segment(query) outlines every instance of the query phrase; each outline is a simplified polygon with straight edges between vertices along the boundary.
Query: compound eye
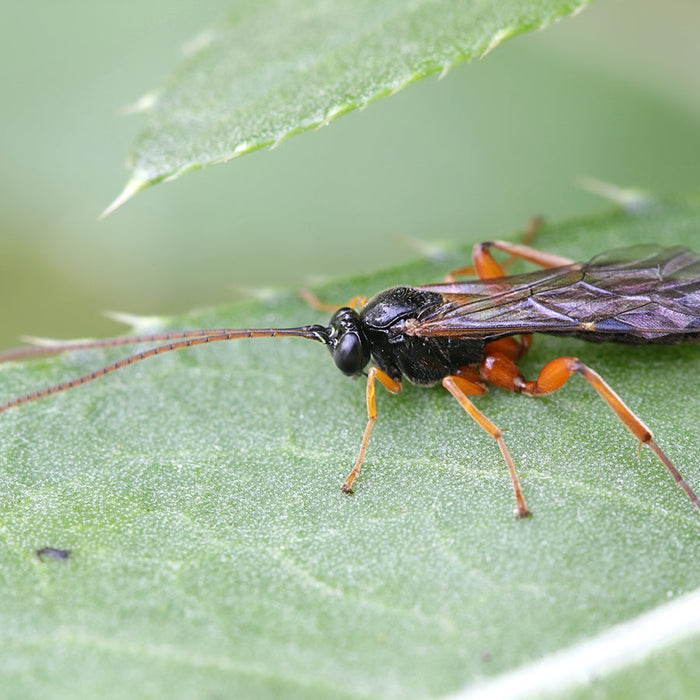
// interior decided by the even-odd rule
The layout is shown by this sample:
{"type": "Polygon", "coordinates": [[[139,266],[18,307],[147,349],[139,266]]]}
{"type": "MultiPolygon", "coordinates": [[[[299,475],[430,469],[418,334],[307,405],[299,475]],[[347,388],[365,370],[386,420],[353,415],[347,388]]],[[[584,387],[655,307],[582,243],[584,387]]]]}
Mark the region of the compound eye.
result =
{"type": "Polygon", "coordinates": [[[333,356],[336,366],[346,375],[355,375],[359,374],[367,363],[369,359],[368,355],[365,351],[361,338],[355,333],[348,332],[341,337],[334,349],[333,356]]]}

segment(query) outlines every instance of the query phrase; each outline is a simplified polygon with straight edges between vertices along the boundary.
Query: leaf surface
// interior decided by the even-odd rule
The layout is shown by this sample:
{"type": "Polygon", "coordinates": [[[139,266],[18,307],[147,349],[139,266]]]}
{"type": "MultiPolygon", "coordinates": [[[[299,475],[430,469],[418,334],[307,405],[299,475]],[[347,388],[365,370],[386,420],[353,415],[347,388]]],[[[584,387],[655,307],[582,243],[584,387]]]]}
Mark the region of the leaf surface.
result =
{"type": "MultiPolygon", "coordinates": [[[[338,488],[354,461],[366,420],[363,382],[343,378],[320,345],[295,338],[222,343],[162,356],[59,395],[5,412],[0,418],[0,584],[0,673],[5,697],[140,696],[433,697],[497,678],[597,636],[698,588],[700,581],[700,515],[649,451],[641,449],[586,384],[575,377],[560,391],[538,400],[494,389],[476,403],[506,434],[533,517],[521,522],[513,516],[513,493],[498,449],[443,390],[407,386],[397,398],[379,389],[379,416],[353,497],[338,488]],[[69,560],[37,559],[34,551],[44,547],[72,550],[69,560]]],[[[697,346],[630,347],[539,337],[521,367],[530,378],[552,357],[573,353],[597,370],[642,418],[692,486],[700,489],[700,352],[697,346]]],[[[537,247],[581,260],[612,247],[640,242],[695,245],[700,217],[700,197],[688,197],[636,216],[616,212],[543,228],[537,247]]],[[[171,328],[289,326],[326,320],[289,294],[200,312],[170,320],[171,328]]],[[[0,390],[4,399],[81,374],[124,355],[119,349],[0,365],[0,390]]],[[[447,251],[442,261],[427,261],[333,284],[317,291],[326,300],[339,302],[401,283],[431,282],[467,261],[470,245],[447,251]]],[[[610,682],[612,687],[635,688],[632,658],[610,682]]],[[[668,640],[649,652],[657,666],[673,663],[668,640]]],[[[673,664],[677,688],[692,687],[694,670],[673,664]]]]}
{"type": "Polygon", "coordinates": [[[458,0],[450,2],[391,0],[365,0],[349,3],[338,0],[315,0],[311,2],[239,0],[229,15],[192,42],[183,65],[163,88],[144,97],[134,108],[147,114],[147,124],[134,145],[130,159],[131,177],[124,191],[108,209],[107,213],[147,186],[278,143],[292,135],[327,124],[342,114],[393,93],[419,79],[435,73],[444,73],[460,62],[478,57],[513,35],[546,26],[560,16],[582,9],[591,0],[458,0]]]}

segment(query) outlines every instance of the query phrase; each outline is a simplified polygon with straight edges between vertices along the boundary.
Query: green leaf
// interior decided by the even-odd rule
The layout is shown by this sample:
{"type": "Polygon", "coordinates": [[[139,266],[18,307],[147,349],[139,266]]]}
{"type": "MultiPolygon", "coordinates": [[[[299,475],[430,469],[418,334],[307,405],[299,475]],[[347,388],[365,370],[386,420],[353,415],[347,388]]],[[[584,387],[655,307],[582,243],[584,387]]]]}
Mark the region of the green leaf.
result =
{"type": "MultiPolygon", "coordinates": [[[[506,432],[533,518],[516,520],[512,490],[498,448],[443,390],[407,386],[397,398],[378,388],[378,418],[354,496],[344,496],[339,487],[354,461],[365,424],[364,383],[343,378],[321,346],[298,338],[226,342],[161,356],[73,390],[5,412],[0,418],[1,541],[0,548],[0,670],[4,697],[249,697],[425,697],[494,683],[589,643],[595,648],[622,623],[638,621],[652,646],[645,651],[657,669],[670,662],[669,649],[685,635],[698,650],[697,630],[683,628],[674,636],[655,636],[644,620],[653,611],[665,620],[669,601],[700,592],[700,515],[649,450],[641,449],[592,390],[576,376],[554,395],[535,400],[495,389],[476,400],[480,409],[506,432]],[[73,552],[68,560],[38,559],[34,552],[46,546],[73,552]]],[[[574,340],[539,337],[521,367],[530,378],[552,357],[575,353],[602,375],[653,430],[657,440],[694,488],[700,488],[700,354],[697,346],[644,347],[588,344],[574,340]]],[[[687,197],[634,216],[619,212],[544,227],[536,241],[539,248],[581,260],[612,247],[639,242],[695,244],[700,224],[700,197],[687,197]]],[[[325,320],[291,294],[196,313],[170,321],[175,328],[297,325],[325,320]]],[[[119,351],[82,351],[55,358],[0,365],[2,400],[78,375],[125,355],[119,351]]],[[[469,244],[430,260],[330,285],[317,292],[330,303],[397,284],[435,281],[468,259],[469,244]]],[[[640,656],[620,645],[614,688],[626,687],[640,656]]],[[[671,667],[679,688],[692,687],[698,655],[686,669],[671,667]]],[[[603,684],[608,667],[592,671],[603,684]]]]}
{"type": "Polygon", "coordinates": [[[560,16],[583,8],[591,0],[458,0],[453,2],[378,0],[348,3],[337,0],[317,0],[310,2],[238,0],[234,10],[215,27],[194,40],[185,63],[164,88],[145,96],[133,109],[147,113],[148,124],[135,143],[130,161],[132,173],[126,188],[105,213],[112,210],[149,185],[268,146],[274,146],[290,136],[326,124],[345,113],[396,91],[419,79],[435,73],[443,74],[459,62],[479,57],[513,35],[546,26],[560,16]]]}

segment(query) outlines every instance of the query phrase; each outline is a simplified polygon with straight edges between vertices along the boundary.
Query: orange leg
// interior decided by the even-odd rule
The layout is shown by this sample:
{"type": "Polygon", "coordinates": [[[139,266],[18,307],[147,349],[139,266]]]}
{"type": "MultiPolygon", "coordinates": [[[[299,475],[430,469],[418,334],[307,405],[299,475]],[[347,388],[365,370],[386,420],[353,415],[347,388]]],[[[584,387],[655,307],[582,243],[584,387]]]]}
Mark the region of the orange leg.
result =
{"type": "Polygon", "coordinates": [[[495,353],[485,357],[479,368],[480,374],[487,382],[509,390],[523,393],[530,396],[539,396],[553,392],[562,387],[573,373],[578,373],[592,386],[626,427],[639,442],[648,445],[668,470],[674,479],[685,492],[696,507],[700,510],[700,500],[665,454],[654,441],[651,431],[631,410],[606,382],[596,372],[574,357],[563,357],[552,360],[542,369],[535,381],[526,381],[514,363],[502,353],[495,353]]]}
{"type": "Polygon", "coordinates": [[[484,354],[501,353],[514,362],[518,361],[527,354],[531,346],[532,340],[532,335],[528,335],[522,334],[517,340],[515,336],[510,336],[487,343],[484,348],[484,354]]]}
{"type": "Polygon", "coordinates": [[[471,416],[480,427],[496,440],[509,472],[515,493],[517,506],[517,516],[523,518],[530,515],[525,503],[522,491],[513,461],[502,437],[502,431],[477,409],[468,397],[482,395],[487,391],[486,386],[482,382],[464,378],[473,372],[472,368],[464,368],[472,372],[460,372],[456,375],[448,376],[442,380],[442,384],[460,404],[465,411],[471,416]]]}
{"type": "Polygon", "coordinates": [[[474,246],[473,255],[474,265],[478,274],[481,279],[500,277],[504,275],[503,266],[495,262],[490,251],[491,248],[510,254],[513,258],[526,260],[544,268],[552,268],[576,264],[574,260],[537,250],[529,246],[501,241],[479,242],[474,246]]]}
{"type": "Polygon", "coordinates": [[[377,417],[375,393],[375,381],[379,381],[387,390],[394,394],[398,394],[401,390],[401,386],[400,382],[394,380],[385,373],[375,367],[371,367],[368,372],[366,394],[368,417],[368,421],[365,430],[359,454],[354,466],[351,472],[341,487],[344,493],[352,493],[352,484],[358,473],[362,463],[368,442],[372,427],[377,417]]]}
{"type": "Polygon", "coordinates": [[[477,243],[472,252],[473,265],[453,271],[446,276],[444,281],[448,283],[454,283],[457,276],[476,273],[480,279],[491,279],[505,276],[505,270],[516,261],[520,259],[528,261],[545,268],[557,267],[575,264],[573,260],[540,251],[527,245],[534,236],[535,229],[541,224],[541,219],[534,219],[530,224],[521,244],[512,243],[501,241],[492,241],[477,243]],[[507,253],[511,256],[502,263],[497,263],[490,252],[491,248],[507,253]]]}
{"type": "Polygon", "coordinates": [[[304,289],[299,292],[299,296],[312,308],[319,311],[332,312],[338,311],[340,308],[349,307],[349,308],[362,307],[368,302],[367,298],[363,296],[354,296],[345,304],[338,305],[328,304],[321,301],[318,298],[311,290],[304,289]]]}

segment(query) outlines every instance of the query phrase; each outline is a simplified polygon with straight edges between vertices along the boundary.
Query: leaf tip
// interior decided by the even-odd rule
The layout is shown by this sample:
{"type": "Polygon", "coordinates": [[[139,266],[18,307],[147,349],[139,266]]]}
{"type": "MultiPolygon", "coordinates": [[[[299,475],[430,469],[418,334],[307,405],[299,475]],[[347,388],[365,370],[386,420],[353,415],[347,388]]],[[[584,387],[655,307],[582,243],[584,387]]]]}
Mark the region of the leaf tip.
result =
{"type": "Polygon", "coordinates": [[[144,316],[126,312],[104,310],[102,315],[118,323],[124,324],[137,331],[163,326],[167,318],[162,316],[144,316]]]}
{"type": "Polygon", "coordinates": [[[270,301],[280,297],[280,291],[278,288],[270,287],[250,287],[242,285],[231,285],[230,289],[232,290],[242,297],[257,301],[270,301]]]}
{"type": "Polygon", "coordinates": [[[135,101],[116,110],[116,115],[119,116],[131,116],[129,115],[144,113],[152,109],[158,99],[160,92],[159,90],[154,90],[145,94],[135,101]]]}
{"type": "Polygon", "coordinates": [[[654,197],[649,193],[639,189],[633,188],[626,188],[591,177],[584,176],[577,179],[577,183],[579,187],[593,194],[600,196],[617,205],[629,213],[638,214],[649,210],[655,203],[654,197]]]}
{"type": "Polygon", "coordinates": [[[414,82],[420,79],[421,75],[417,73],[413,73],[405,76],[394,85],[389,91],[388,96],[393,96],[414,82]]]}
{"type": "Polygon", "coordinates": [[[494,34],[490,42],[484,51],[480,54],[480,59],[485,58],[490,52],[504,41],[517,33],[517,28],[513,27],[509,27],[500,29],[494,34]]]}
{"type": "Polygon", "coordinates": [[[451,61],[446,62],[443,66],[438,76],[438,80],[442,80],[455,65],[463,60],[461,56],[456,59],[451,61]]]}
{"type": "Polygon", "coordinates": [[[61,339],[50,338],[27,335],[23,335],[18,339],[22,342],[37,347],[53,347],[60,346],[63,344],[70,344],[75,341],[69,341],[61,339]]]}
{"type": "Polygon", "coordinates": [[[453,249],[453,246],[447,243],[438,241],[428,241],[397,233],[388,236],[393,240],[399,244],[417,252],[423,257],[435,261],[445,260],[453,249]]]}
{"type": "Polygon", "coordinates": [[[585,2],[582,2],[571,11],[571,16],[573,17],[577,16],[583,12],[589,4],[590,0],[586,0],[585,2]]]}
{"type": "Polygon", "coordinates": [[[213,29],[206,29],[198,34],[183,46],[183,55],[186,57],[191,57],[209,48],[216,41],[217,32],[213,29]]]}
{"type": "Polygon", "coordinates": [[[148,185],[148,181],[140,178],[133,178],[128,181],[121,193],[111,202],[99,216],[99,221],[105,218],[130,199],[137,193],[148,185]]]}
{"type": "Polygon", "coordinates": [[[238,144],[235,148],[231,154],[230,158],[235,158],[255,150],[255,144],[245,141],[238,144]]]}

